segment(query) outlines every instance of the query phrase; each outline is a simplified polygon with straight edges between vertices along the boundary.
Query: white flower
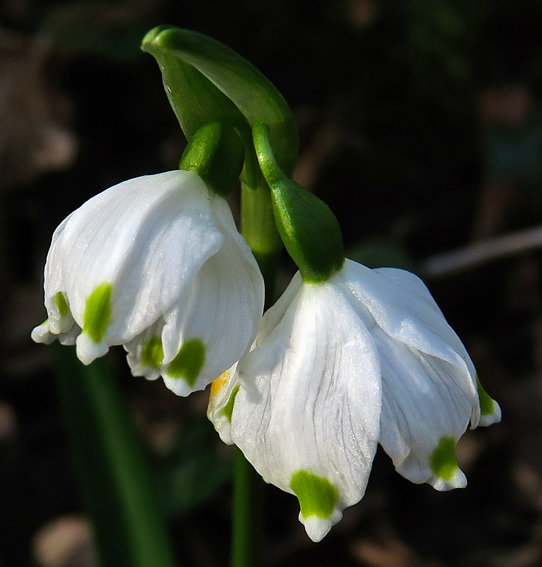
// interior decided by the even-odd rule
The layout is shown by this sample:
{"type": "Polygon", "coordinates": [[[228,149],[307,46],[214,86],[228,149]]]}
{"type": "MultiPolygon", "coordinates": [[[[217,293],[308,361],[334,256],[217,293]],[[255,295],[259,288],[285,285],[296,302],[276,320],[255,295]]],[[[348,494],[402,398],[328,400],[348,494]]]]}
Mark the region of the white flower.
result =
{"type": "Polygon", "coordinates": [[[221,436],[226,441],[230,437],[265,480],[298,497],[301,509],[300,518],[312,540],[319,541],[342,516],[342,509],[358,502],[363,497],[378,442],[391,457],[398,472],[415,483],[429,482],[439,491],[465,486],[466,480],[455,459],[455,445],[468,426],[487,425],[500,419],[500,407],[482,390],[478,391],[474,367],[462,343],[446,321],[424,284],[412,273],[390,268],[371,270],[347,259],[344,267],[325,283],[305,284],[298,273],[276,305],[265,314],[252,350],[242,358],[231,381],[213,388],[214,417],[225,405],[233,406],[230,431],[221,423],[221,436]]]}
{"type": "Polygon", "coordinates": [[[50,342],[57,338],[64,344],[77,344],[77,356],[86,364],[105,354],[111,345],[124,345],[133,374],[153,379],[162,374],[168,387],[181,396],[204,387],[238,360],[253,340],[263,309],[263,280],[249,247],[237,231],[227,201],[208,189],[195,172],[178,170],[160,174],[141,177],[118,184],[91,199],[65,219],[54,233],[45,269],[45,304],[49,318],[31,334],[36,342],[50,342]]]}

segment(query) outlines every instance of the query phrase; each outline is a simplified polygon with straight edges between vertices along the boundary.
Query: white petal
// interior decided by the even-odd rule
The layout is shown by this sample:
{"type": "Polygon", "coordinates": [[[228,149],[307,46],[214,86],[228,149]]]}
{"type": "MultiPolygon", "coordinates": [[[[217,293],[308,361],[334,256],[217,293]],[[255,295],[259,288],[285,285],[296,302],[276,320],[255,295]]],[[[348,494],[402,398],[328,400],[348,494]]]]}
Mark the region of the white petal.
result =
{"type": "Polygon", "coordinates": [[[149,380],[156,380],[160,375],[160,370],[163,359],[163,348],[161,336],[164,324],[161,318],[155,323],[131,341],[123,346],[128,353],[127,360],[133,376],[143,376],[149,380]]]}
{"type": "MultiPolygon", "coordinates": [[[[109,345],[127,342],[139,334],[175,303],[184,288],[206,260],[220,248],[223,238],[215,223],[209,204],[208,190],[196,174],[184,171],[173,171],[134,179],[112,187],[88,201],[65,220],[55,232],[47,261],[45,282],[46,306],[50,316],[56,312],[53,299],[58,290],[64,292],[75,320],[82,327],[88,297],[100,284],[111,283],[113,288],[111,297],[112,317],[103,342],[109,345]]],[[[104,345],[93,348],[82,338],[81,350],[103,350],[104,345]]]]}
{"type": "Polygon", "coordinates": [[[76,339],[76,350],[77,356],[82,363],[86,365],[92,363],[95,359],[105,355],[109,350],[109,346],[104,342],[95,342],[87,333],[81,333],[76,339]]]}
{"type": "Polygon", "coordinates": [[[72,325],[65,332],[53,333],[51,330],[51,325],[49,319],[48,319],[31,331],[31,339],[38,343],[49,344],[58,339],[61,344],[66,345],[74,345],[76,341],[76,337],[80,334],[81,330],[79,326],[72,321],[72,325]]]}
{"type": "Polygon", "coordinates": [[[482,426],[488,426],[498,422],[501,420],[502,414],[499,404],[487,394],[478,378],[477,379],[477,386],[480,403],[481,415],[479,425],[482,426]]]}
{"type": "Polygon", "coordinates": [[[439,307],[423,282],[419,277],[412,273],[404,270],[393,268],[380,268],[373,271],[399,288],[404,295],[409,311],[412,311],[418,319],[422,321],[439,336],[443,338],[450,346],[457,353],[463,358],[469,370],[471,376],[475,376],[474,364],[460,339],[447,322],[439,307]],[[423,307],[424,302],[430,308],[426,311],[423,307]],[[412,299],[417,297],[418,301],[412,299]]]}
{"type": "Polygon", "coordinates": [[[36,327],[32,330],[31,335],[32,340],[38,343],[50,344],[58,337],[51,333],[49,327],[49,320],[46,320],[40,325],[36,327]]]}
{"type": "Polygon", "coordinates": [[[423,353],[393,339],[377,328],[372,331],[380,355],[383,384],[383,395],[380,443],[393,460],[398,472],[414,483],[428,482],[440,490],[464,486],[466,482],[464,476],[454,464],[453,449],[457,441],[467,428],[474,404],[478,403],[470,388],[470,377],[465,368],[455,366],[439,358],[423,353]],[[435,451],[443,438],[452,439],[444,449],[450,449],[442,457],[447,459],[445,472],[439,475],[439,467],[442,460],[435,451]]]}
{"type": "Polygon", "coordinates": [[[230,446],[233,442],[231,435],[231,418],[235,400],[239,387],[239,379],[236,373],[237,362],[212,382],[211,386],[209,402],[207,412],[208,419],[212,422],[222,441],[230,446]]]}
{"type": "Polygon", "coordinates": [[[76,324],[74,324],[71,329],[67,332],[58,336],[57,338],[62,345],[67,345],[72,346],[76,344],[76,340],[79,335],[81,331],[80,327],[76,324]]]}
{"type": "Polygon", "coordinates": [[[307,491],[327,493],[325,510],[315,510],[305,502],[307,513],[303,514],[304,498],[300,497],[303,521],[310,537],[315,541],[320,540],[341,516],[342,509],[359,501],[364,493],[378,439],[381,398],[380,385],[380,371],[373,340],[349,304],[333,284],[302,285],[298,274],[284,294],[292,303],[281,300],[265,314],[262,326],[264,338],[256,339],[259,346],[243,357],[238,366],[241,385],[235,401],[232,419],[232,438],[265,480],[290,493],[300,492],[307,485],[307,491]]]}
{"type": "Polygon", "coordinates": [[[256,262],[247,244],[237,231],[227,201],[217,196],[212,203],[215,217],[224,237],[222,248],[204,264],[177,308],[165,316],[166,324],[163,331],[164,357],[162,372],[166,385],[179,395],[187,395],[192,391],[202,389],[238,361],[253,341],[263,312],[264,292],[263,279],[256,262]],[[174,376],[170,365],[186,341],[200,340],[205,348],[205,359],[195,382],[191,383],[182,377],[174,376]]]}
{"type": "MultiPolygon", "coordinates": [[[[367,310],[373,319],[372,323],[368,322],[369,328],[380,328],[394,340],[402,343],[412,351],[417,351],[442,360],[457,368],[462,381],[461,386],[464,390],[468,390],[475,400],[476,394],[476,383],[474,366],[465,348],[456,334],[447,322],[422,281],[413,274],[402,270],[387,268],[372,270],[347,259],[344,271],[344,281],[358,302],[353,305],[360,310],[360,315],[366,319],[367,310]]],[[[480,416],[479,403],[473,401],[470,418],[472,428],[477,426],[480,416]]]]}

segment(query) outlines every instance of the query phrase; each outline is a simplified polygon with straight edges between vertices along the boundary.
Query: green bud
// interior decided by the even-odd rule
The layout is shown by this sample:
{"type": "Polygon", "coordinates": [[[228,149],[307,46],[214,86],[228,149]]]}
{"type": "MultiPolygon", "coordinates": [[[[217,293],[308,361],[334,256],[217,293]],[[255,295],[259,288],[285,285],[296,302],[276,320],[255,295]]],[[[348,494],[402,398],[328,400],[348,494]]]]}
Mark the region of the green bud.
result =
{"type": "Polygon", "coordinates": [[[299,268],[304,281],[308,283],[317,283],[329,280],[333,275],[343,267],[345,259],[341,229],[335,216],[327,205],[313,194],[305,190],[285,175],[276,162],[271,145],[267,126],[262,123],[254,123],[253,138],[260,167],[265,178],[271,189],[273,211],[277,227],[285,247],[299,268]]]}
{"type": "Polygon", "coordinates": [[[197,173],[211,190],[224,197],[230,193],[242,170],[244,159],[244,144],[233,127],[218,122],[214,122],[203,126],[196,131],[190,140],[183,154],[180,164],[180,169],[193,171],[197,173]]]}
{"type": "MultiPolygon", "coordinates": [[[[204,124],[215,121],[228,122],[238,128],[240,133],[250,145],[251,136],[250,129],[256,120],[263,122],[269,126],[271,142],[276,160],[284,171],[291,175],[297,157],[298,143],[297,129],[293,115],[287,103],[274,85],[246,60],[224,45],[202,34],[169,26],[159,26],[146,34],[141,48],[155,57],[161,69],[166,92],[183,130],[188,138],[204,124]]],[[[252,178],[250,185],[257,185],[252,178]]]]}

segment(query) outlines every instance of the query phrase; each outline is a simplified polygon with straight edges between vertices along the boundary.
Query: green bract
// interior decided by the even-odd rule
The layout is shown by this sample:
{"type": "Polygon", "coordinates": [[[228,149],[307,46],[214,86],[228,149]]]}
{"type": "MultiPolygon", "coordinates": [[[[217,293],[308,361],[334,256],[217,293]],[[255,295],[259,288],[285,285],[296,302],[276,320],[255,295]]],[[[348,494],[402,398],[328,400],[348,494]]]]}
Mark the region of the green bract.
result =
{"type": "Polygon", "coordinates": [[[280,235],[287,250],[299,268],[305,282],[310,283],[317,283],[329,280],[344,264],[345,258],[341,231],[337,219],[327,205],[311,193],[305,190],[286,176],[277,163],[271,145],[267,125],[257,122],[253,130],[254,142],[260,166],[264,176],[271,189],[274,216],[280,235]]]}
{"type": "MultiPolygon", "coordinates": [[[[298,145],[297,129],[293,115],[287,103],[273,84],[248,62],[233,51],[219,42],[196,32],[169,26],[159,26],[146,34],[141,48],[155,57],[161,69],[165,88],[172,107],[186,136],[190,138],[199,127],[213,121],[228,121],[242,132],[248,145],[250,145],[250,129],[255,121],[261,121],[269,125],[271,142],[276,158],[282,169],[288,173],[292,172],[297,155],[298,145]]],[[[257,172],[244,171],[246,176],[257,172]]],[[[254,187],[257,183],[248,183],[254,187]]]]}

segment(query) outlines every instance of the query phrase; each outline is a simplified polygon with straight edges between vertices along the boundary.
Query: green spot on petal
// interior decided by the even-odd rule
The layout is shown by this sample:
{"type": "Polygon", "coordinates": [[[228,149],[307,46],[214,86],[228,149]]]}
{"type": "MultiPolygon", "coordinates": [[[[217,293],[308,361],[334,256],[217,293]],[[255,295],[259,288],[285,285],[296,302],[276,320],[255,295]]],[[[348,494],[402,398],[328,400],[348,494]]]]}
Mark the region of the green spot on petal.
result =
{"type": "Polygon", "coordinates": [[[205,362],[205,346],[200,339],[194,338],[185,342],[175,358],[170,364],[167,370],[168,375],[174,378],[181,378],[185,380],[191,388],[193,387],[205,362]]]}
{"type": "Polygon", "coordinates": [[[162,342],[160,337],[157,336],[152,338],[146,343],[143,345],[141,357],[141,362],[142,366],[154,369],[155,370],[159,370],[164,356],[162,342]]]}
{"type": "Polygon", "coordinates": [[[331,516],[335,508],[338,501],[338,488],[325,478],[313,474],[307,471],[301,470],[293,475],[290,483],[290,487],[296,495],[300,503],[301,513],[304,518],[315,516],[322,518],[327,518],[331,516]]]}
{"type": "Polygon", "coordinates": [[[477,375],[476,379],[477,383],[477,387],[479,400],[481,413],[484,416],[493,414],[495,410],[495,403],[493,399],[487,394],[477,375]]]}
{"type": "Polygon", "coordinates": [[[93,291],[87,299],[84,317],[83,333],[88,334],[94,343],[98,344],[102,341],[104,337],[111,320],[112,314],[111,302],[112,288],[112,284],[108,283],[102,283],[93,291]]]}
{"type": "Polygon", "coordinates": [[[69,313],[69,309],[66,298],[63,293],[59,291],[55,294],[54,299],[55,304],[58,310],[61,317],[66,317],[69,313]]]}
{"type": "Polygon", "coordinates": [[[433,473],[443,480],[449,480],[452,478],[459,467],[457,461],[455,454],[455,449],[456,443],[454,439],[450,437],[442,437],[440,440],[438,445],[432,453],[430,457],[430,466],[433,473]]]}
{"type": "Polygon", "coordinates": [[[240,385],[237,385],[232,391],[229,399],[226,405],[222,408],[221,412],[228,420],[231,423],[234,404],[236,396],[239,390],[240,385]]]}

